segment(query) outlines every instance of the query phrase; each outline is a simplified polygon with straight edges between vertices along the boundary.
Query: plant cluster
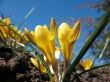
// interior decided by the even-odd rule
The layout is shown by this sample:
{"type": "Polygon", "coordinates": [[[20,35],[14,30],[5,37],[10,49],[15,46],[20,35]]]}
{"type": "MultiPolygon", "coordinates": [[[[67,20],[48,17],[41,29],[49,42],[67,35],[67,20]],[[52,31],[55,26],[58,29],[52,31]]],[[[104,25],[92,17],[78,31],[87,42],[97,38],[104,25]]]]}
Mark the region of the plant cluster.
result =
{"type": "Polygon", "coordinates": [[[72,53],[75,43],[78,39],[80,35],[80,21],[77,21],[72,28],[68,23],[65,22],[60,24],[58,28],[58,29],[55,21],[52,17],[51,19],[50,26],[50,31],[46,25],[42,26],[43,25],[37,25],[34,31],[29,31],[26,27],[25,29],[25,33],[24,33],[17,28],[17,26],[11,24],[9,17],[2,20],[0,20],[0,41],[4,43],[2,46],[5,45],[17,48],[20,46],[26,48],[26,45],[30,45],[28,46],[33,50],[29,52],[33,53],[32,54],[32,58],[30,58],[30,60],[33,64],[36,67],[42,72],[48,74],[51,82],[71,82],[77,77],[84,73],[92,70],[97,68],[105,66],[110,65],[110,63],[100,66],[94,66],[94,61],[93,63],[92,59],[88,59],[81,61],[81,60],[89,48],[100,33],[105,27],[108,24],[110,16],[110,10],[108,10],[104,16],[103,16],[101,21],[100,22],[97,26],[97,28],[90,37],[87,41],[84,46],[79,53],[75,60],[72,62],[73,57],[74,57],[72,53]],[[64,64],[63,71],[60,71],[60,68],[58,60],[59,57],[58,57],[60,53],[55,53],[59,51],[60,52],[61,52],[64,59],[64,64]],[[60,46],[58,49],[56,46],[56,38],[58,34],[58,38],[60,45],[60,46]],[[37,47],[43,54],[43,57],[33,46],[33,45],[37,47]],[[74,78],[70,79],[70,77],[73,72],[74,74],[74,78]],[[84,69],[82,70],[81,71],[81,66],[84,69]]]}

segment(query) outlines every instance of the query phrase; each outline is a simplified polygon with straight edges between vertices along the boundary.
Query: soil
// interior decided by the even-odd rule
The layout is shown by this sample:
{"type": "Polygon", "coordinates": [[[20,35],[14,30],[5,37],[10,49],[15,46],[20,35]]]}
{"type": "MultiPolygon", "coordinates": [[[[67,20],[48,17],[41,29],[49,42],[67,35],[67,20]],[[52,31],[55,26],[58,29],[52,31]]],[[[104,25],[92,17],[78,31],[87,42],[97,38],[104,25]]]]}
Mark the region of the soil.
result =
{"type": "Polygon", "coordinates": [[[83,75],[78,76],[78,74],[72,73],[70,80],[72,82],[110,82],[110,66],[106,66],[104,67],[103,67],[96,69],[93,70],[82,74],[83,75]]]}
{"type": "Polygon", "coordinates": [[[22,49],[17,50],[6,47],[0,47],[0,82],[42,82],[48,80],[49,80],[47,74],[40,74],[38,70],[34,67],[30,61],[30,59],[31,55],[24,50],[22,49]]]}
{"type": "MultiPolygon", "coordinates": [[[[25,50],[21,48],[16,50],[16,49],[9,48],[7,47],[0,47],[0,82],[48,82],[49,80],[48,75],[46,74],[40,74],[40,71],[39,73],[38,69],[35,68],[30,61],[30,59],[31,55],[25,50]]],[[[110,66],[105,66],[107,67],[103,67],[90,72],[86,73],[82,75],[74,81],[72,82],[110,82],[110,66]]],[[[72,76],[71,79],[73,78],[72,76]]]]}
{"type": "Polygon", "coordinates": [[[80,78],[81,81],[79,82],[110,82],[110,66],[105,66],[107,67],[102,67],[94,70],[90,72],[83,74],[80,78]]]}

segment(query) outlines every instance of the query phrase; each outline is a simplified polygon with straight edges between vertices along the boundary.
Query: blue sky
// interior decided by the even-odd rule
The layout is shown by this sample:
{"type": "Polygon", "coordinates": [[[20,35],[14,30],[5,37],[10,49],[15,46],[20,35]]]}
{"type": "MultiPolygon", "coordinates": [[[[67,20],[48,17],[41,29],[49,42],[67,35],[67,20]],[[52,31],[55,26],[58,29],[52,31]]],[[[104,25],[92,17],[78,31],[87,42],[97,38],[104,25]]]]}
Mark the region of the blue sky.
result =
{"type": "MultiPolygon", "coordinates": [[[[30,11],[33,6],[36,6],[36,8],[33,12],[27,19],[24,23],[23,26],[29,27],[28,28],[28,29],[33,30],[35,26],[40,24],[41,25],[45,25],[43,24],[49,25],[50,20],[51,16],[52,18],[53,16],[59,25],[62,21],[67,21],[69,23],[71,22],[71,18],[74,18],[75,20],[79,20],[77,19],[88,17],[86,16],[100,17],[102,14],[93,9],[88,8],[80,9],[76,9],[81,5],[79,4],[90,3],[98,3],[102,0],[0,0],[0,13],[4,15],[6,17],[10,17],[12,21],[13,24],[18,25],[21,23],[26,14],[30,11]]],[[[79,54],[78,53],[85,42],[86,41],[86,37],[88,30],[87,28],[84,28],[84,24],[82,22],[81,24],[81,34],[80,38],[75,46],[74,50],[75,54],[79,54]]],[[[91,53],[87,53],[89,57],[90,54],[91,53]]]]}

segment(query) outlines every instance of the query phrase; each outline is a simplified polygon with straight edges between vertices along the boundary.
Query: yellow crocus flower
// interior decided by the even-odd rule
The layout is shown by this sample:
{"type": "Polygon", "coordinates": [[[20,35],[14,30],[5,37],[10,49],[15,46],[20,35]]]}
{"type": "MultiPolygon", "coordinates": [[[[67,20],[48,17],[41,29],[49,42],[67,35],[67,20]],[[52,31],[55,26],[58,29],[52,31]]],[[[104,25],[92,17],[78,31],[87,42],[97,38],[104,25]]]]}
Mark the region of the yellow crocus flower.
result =
{"type": "Polygon", "coordinates": [[[62,23],[59,27],[58,32],[58,36],[61,47],[62,53],[64,58],[65,64],[65,70],[66,68],[70,63],[70,62],[72,59],[73,55],[72,54],[72,50],[75,43],[79,37],[80,33],[80,21],[77,21],[73,27],[72,29],[69,24],[65,23],[62,23]]]}
{"type": "Polygon", "coordinates": [[[6,24],[5,26],[0,20],[0,31],[4,40],[6,39],[8,34],[8,30],[7,26],[6,25],[9,25],[11,24],[10,18],[7,18],[3,19],[3,22],[6,24]]]}
{"type": "Polygon", "coordinates": [[[93,63],[92,59],[86,59],[82,61],[81,60],[80,64],[84,69],[85,70],[89,70],[91,67],[93,63]]]}
{"type": "Polygon", "coordinates": [[[7,38],[12,39],[14,41],[18,41],[16,42],[21,43],[25,45],[29,40],[28,40],[27,36],[20,31],[18,29],[16,26],[12,26],[11,23],[10,18],[5,18],[4,20],[3,18],[3,23],[4,21],[5,25],[1,22],[0,23],[1,27],[0,25],[0,32],[1,32],[0,36],[3,40],[4,39],[5,42],[7,38]],[[21,39],[18,35],[8,28],[9,24],[13,30],[14,30],[26,40],[26,42],[21,39]],[[1,36],[2,34],[2,38],[1,36]]]}
{"type": "MultiPolygon", "coordinates": [[[[37,60],[38,59],[34,57],[30,57],[32,58],[30,59],[33,65],[41,71],[41,72],[46,73],[47,73],[47,71],[45,67],[42,63],[37,60]]],[[[54,73],[54,71],[51,64],[50,66],[49,64],[50,70],[52,73],[53,75],[54,73]]],[[[47,61],[46,63],[48,64],[47,61]]]]}
{"type": "Polygon", "coordinates": [[[45,66],[42,65],[40,61],[39,64],[37,58],[32,57],[31,60],[31,61],[34,66],[40,70],[42,71],[40,72],[47,73],[45,66]],[[39,69],[39,68],[40,68],[41,69],[39,69]]]}
{"type": "Polygon", "coordinates": [[[55,57],[54,53],[55,55],[55,47],[56,33],[56,25],[54,20],[52,17],[50,25],[50,31],[49,31],[47,26],[45,25],[43,26],[39,25],[35,28],[35,32],[31,31],[33,32],[29,32],[27,28],[25,28],[25,32],[30,41],[36,45],[44,54],[46,58],[46,60],[48,63],[49,64],[54,64],[56,62],[55,57]]]}

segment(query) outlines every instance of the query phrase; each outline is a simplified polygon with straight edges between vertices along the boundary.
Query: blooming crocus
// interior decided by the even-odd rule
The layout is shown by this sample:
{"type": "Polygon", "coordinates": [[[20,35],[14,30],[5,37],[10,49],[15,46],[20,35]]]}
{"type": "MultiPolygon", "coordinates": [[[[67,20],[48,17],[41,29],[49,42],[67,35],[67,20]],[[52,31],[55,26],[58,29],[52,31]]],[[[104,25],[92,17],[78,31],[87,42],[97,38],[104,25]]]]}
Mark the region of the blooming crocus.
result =
{"type": "Polygon", "coordinates": [[[29,40],[28,39],[26,35],[24,34],[19,30],[18,29],[16,26],[11,25],[11,23],[10,18],[6,18],[2,20],[4,22],[0,22],[0,33],[1,31],[0,36],[2,39],[2,40],[6,41],[6,39],[13,40],[11,41],[16,41],[16,43],[25,45],[29,40]],[[11,28],[15,31],[17,32],[17,34],[10,29],[11,28]],[[26,40],[27,41],[23,41],[21,38],[21,37],[26,40]],[[18,34],[21,36],[20,38],[18,35],[18,34]],[[9,27],[10,25],[10,28],[9,27]]]}
{"type": "Polygon", "coordinates": [[[81,60],[80,65],[85,69],[83,70],[88,70],[92,67],[93,63],[92,59],[86,59],[82,61],[81,60]]]}
{"type": "Polygon", "coordinates": [[[59,27],[58,32],[58,36],[61,47],[62,53],[64,58],[65,64],[65,69],[66,69],[68,65],[69,65],[71,60],[72,60],[73,55],[72,54],[72,50],[75,43],[78,39],[80,34],[80,21],[77,21],[73,27],[71,28],[69,24],[65,23],[62,23],[59,27]]]}
{"type": "Polygon", "coordinates": [[[45,66],[42,65],[40,61],[39,64],[37,58],[32,57],[31,60],[32,64],[42,72],[45,73],[47,73],[45,66]]]}
{"type": "MultiPolygon", "coordinates": [[[[55,65],[56,60],[55,57],[55,47],[56,33],[56,24],[53,18],[51,20],[50,26],[50,30],[48,30],[48,27],[46,25],[42,26],[40,25],[36,26],[34,33],[33,31],[29,32],[27,28],[25,28],[25,32],[30,41],[34,44],[42,51],[46,58],[46,62],[49,64],[55,65]]],[[[54,70],[54,67],[53,68],[54,70]]]]}
{"type": "Polygon", "coordinates": [[[56,38],[56,31],[57,33],[56,27],[56,23],[54,19],[52,17],[50,25],[50,30],[48,30],[48,28],[45,24],[44,26],[38,25],[35,29],[35,31],[33,31],[29,32],[27,28],[25,28],[25,32],[30,41],[34,44],[42,51],[46,58],[46,60],[45,60],[47,64],[51,67],[52,67],[52,71],[53,70],[56,82],[58,82],[59,77],[58,76],[58,68],[55,56],[55,44],[56,40],[55,42],[56,38]]]}
{"type": "Polygon", "coordinates": [[[0,33],[1,31],[0,36],[2,39],[3,40],[5,40],[7,38],[8,34],[8,30],[7,25],[10,25],[11,24],[10,19],[11,18],[6,18],[1,21],[0,22],[0,33]],[[5,26],[4,24],[5,22],[5,26]],[[3,21],[3,22],[2,23],[2,21],[3,21]]]}

